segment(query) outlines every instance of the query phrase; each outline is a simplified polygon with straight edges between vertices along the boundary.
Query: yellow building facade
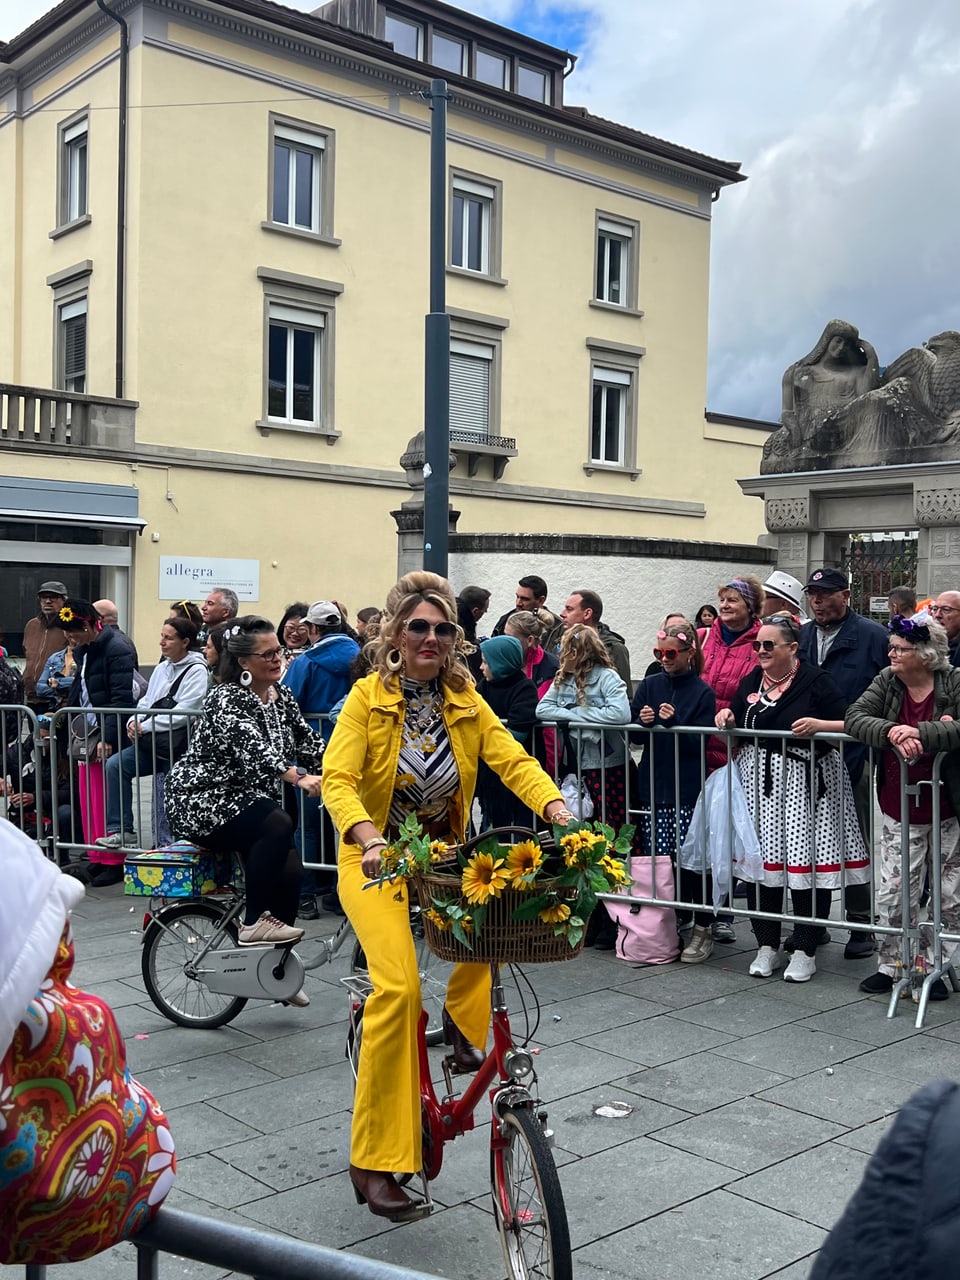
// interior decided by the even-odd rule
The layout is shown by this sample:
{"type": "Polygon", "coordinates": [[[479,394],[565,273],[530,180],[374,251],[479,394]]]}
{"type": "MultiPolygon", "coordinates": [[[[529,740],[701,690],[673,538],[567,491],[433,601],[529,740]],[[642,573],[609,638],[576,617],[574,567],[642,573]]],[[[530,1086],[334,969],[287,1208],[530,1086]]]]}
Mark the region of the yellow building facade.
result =
{"type": "Polygon", "coordinates": [[[238,582],[246,606],[278,616],[289,599],[337,598],[354,610],[382,599],[397,567],[397,525],[391,513],[413,495],[399,459],[424,422],[424,316],[428,309],[430,77],[449,80],[447,309],[451,316],[451,501],[466,532],[605,534],[749,544],[763,531],[759,506],[742,498],[735,478],[757,472],[764,435],[748,426],[704,419],[711,209],[718,191],[741,177],[736,167],[619,127],[562,104],[569,55],[439,4],[341,0],[307,16],[258,0],[158,0],[117,4],[126,32],[88,0],[68,0],[0,50],[0,416],[0,552],[8,578],[2,626],[15,636],[41,579],[61,576],[72,592],[113,595],[146,654],[169,601],[238,582]],[[119,80],[126,64],[125,138],[119,80]]]}

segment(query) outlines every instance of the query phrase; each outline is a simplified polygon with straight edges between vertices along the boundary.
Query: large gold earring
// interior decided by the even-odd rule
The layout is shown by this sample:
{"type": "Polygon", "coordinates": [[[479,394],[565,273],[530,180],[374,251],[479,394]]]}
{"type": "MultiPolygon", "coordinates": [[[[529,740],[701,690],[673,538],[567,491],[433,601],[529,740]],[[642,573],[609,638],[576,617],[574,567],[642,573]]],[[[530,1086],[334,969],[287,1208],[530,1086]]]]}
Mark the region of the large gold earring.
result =
{"type": "Polygon", "coordinates": [[[384,660],[385,665],[390,672],[395,673],[400,673],[403,669],[403,657],[400,651],[396,648],[392,648],[387,653],[384,660]]]}

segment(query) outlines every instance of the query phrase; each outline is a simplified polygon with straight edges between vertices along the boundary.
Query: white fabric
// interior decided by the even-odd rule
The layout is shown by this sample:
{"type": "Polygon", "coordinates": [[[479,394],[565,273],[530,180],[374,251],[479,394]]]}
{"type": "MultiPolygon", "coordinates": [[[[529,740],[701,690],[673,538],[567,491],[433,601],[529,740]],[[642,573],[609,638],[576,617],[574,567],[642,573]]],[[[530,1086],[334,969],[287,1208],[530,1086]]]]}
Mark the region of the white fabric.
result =
{"type": "Polygon", "coordinates": [[[196,652],[190,652],[176,664],[165,659],[160,662],[152,673],[145,692],[137,704],[139,713],[145,712],[157,701],[165,696],[182,673],[188,671],[178,690],[176,708],[174,712],[162,712],[152,716],[142,714],[130,718],[127,724],[139,719],[144,734],[187,726],[189,717],[176,712],[200,712],[208,688],[209,678],[208,669],[202,655],[196,652]]]}
{"type": "Polygon", "coordinates": [[[761,848],[736,766],[728,764],[717,770],[708,777],[696,804],[680,853],[680,866],[699,873],[706,865],[712,874],[713,904],[715,910],[720,908],[732,887],[732,877],[751,882],[763,881],[764,872],[761,848]]]}
{"type": "Polygon", "coordinates": [[[5,819],[0,819],[0,865],[2,869],[3,891],[0,895],[0,1060],[6,1054],[17,1026],[52,964],[63,929],[71,909],[83,897],[84,889],[79,880],[63,874],[56,865],[46,858],[37,845],[5,819]]]}

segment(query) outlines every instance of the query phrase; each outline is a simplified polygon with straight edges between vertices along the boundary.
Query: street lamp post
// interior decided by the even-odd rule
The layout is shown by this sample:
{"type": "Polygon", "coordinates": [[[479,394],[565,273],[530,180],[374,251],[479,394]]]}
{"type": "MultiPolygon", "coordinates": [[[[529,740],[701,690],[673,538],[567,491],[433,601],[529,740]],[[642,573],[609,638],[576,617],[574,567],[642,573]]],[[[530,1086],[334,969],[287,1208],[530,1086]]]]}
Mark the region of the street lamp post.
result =
{"type": "Polygon", "coordinates": [[[445,79],[433,79],[427,96],[431,105],[430,194],[430,310],[425,323],[424,517],[423,568],[447,577],[448,568],[450,319],[446,312],[445,291],[446,245],[446,128],[448,89],[445,79]]]}

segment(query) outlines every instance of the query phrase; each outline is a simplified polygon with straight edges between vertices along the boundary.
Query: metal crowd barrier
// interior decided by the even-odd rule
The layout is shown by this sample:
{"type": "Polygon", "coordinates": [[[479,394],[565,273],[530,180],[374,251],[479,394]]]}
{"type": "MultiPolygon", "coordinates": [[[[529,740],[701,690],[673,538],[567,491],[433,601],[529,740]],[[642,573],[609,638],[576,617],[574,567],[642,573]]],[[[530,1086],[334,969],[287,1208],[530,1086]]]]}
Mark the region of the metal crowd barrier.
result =
{"type": "MultiPolygon", "coordinates": [[[[599,731],[601,747],[600,809],[593,818],[606,822],[609,816],[606,805],[608,757],[602,750],[609,735],[613,746],[612,758],[620,759],[619,745],[626,732],[631,745],[624,781],[627,819],[639,828],[633,851],[640,853],[639,825],[645,817],[649,822],[652,850],[671,857],[678,887],[681,839],[675,819],[673,848],[665,848],[656,838],[658,812],[678,807],[656,803],[654,780],[655,758],[660,741],[673,756],[674,796],[680,792],[680,758],[668,737],[695,739],[701,793],[707,777],[707,744],[722,745],[724,762],[731,764],[740,747],[773,740],[775,754],[803,759],[810,795],[817,795],[818,758],[811,744],[837,749],[842,768],[851,749],[864,758],[859,780],[853,785],[854,805],[870,862],[868,905],[863,903],[867,921],[840,920],[843,929],[899,938],[902,976],[895,981],[886,1016],[895,1017],[902,997],[909,991],[917,1003],[916,1026],[922,1028],[933,983],[941,978],[960,992],[960,981],[951,962],[954,949],[960,942],[960,932],[946,932],[942,923],[941,876],[940,776],[945,755],[935,757],[932,783],[933,797],[933,821],[930,836],[929,875],[930,897],[927,918],[909,925],[910,823],[901,822],[902,925],[879,923],[876,899],[879,827],[879,813],[873,783],[878,753],[844,734],[826,733],[800,740],[787,732],[681,726],[667,728],[632,725],[614,728],[597,722],[584,722],[582,727],[599,731]],[[929,938],[936,962],[919,983],[918,957],[929,938]],[[642,809],[638,797],[640,770],[648,770],[650,805],[642,809]]],[[[837,928],[837,919],[816,914],[816,829],[812,829],[814,866],[811,871],[811,915],[795,914],[785,876],[780,911],[760,911],[754,898],[746,903],[735,895],[735,879],[730,866],[722,884],[724,902],[717,912],[731,917],[782,922],[788,929],[797,925],[837,928]]],[[[676,891],[671,899],[656,896],[655,879],[653,896],[631,895],[631,904],[672,907],[682,912],[714,912],[707,865],[700,870],[700,893],[697,901],[676,891]]],[[[909,766],[900,760],[901,812],[907,813],[920,788],[910,780],[909,766]]],[[[845,904],[850,889],[842,857],[838,885],[830,890],[845,904]]],[[[846,851],[845,815],[841,808],[840,847],[846,851]]],[[[583,779],[583,766],[578,752],[576,774],[579,784],[583,779]]],[[[763,785],[757,770],[749,783],[757,790],[763,785]]],[[[623,901],[617,894],[602,894],[604,902],[623,901]]],[[[781,826],[786,812],[786,797],[781,795],[781,826]]],[[[541,721],[541,729],[556,726],[541,721]]]]}
{"type": "MultiPolygon", "coordinates": [[[[161,1208],[154,1219],[129,1242],[136,1247],[136,1280],[158,1280],[160,1254],[174,1255],[261,1280],[432,1280],[427,1274],[369,1258],[207,1218],[170,1208],[161,1208]]],[[[47,1267],[38,1265],[26,1265],[25,1280],[46,1280],[47,1267]]]]}
{"type": "MultiPolygon", "coordinates": [[[[25,706],[0,705],[0,746],[4,767],[2,807],[8,817],[37,839],[47,854],[62,863],[86,848],[105,830],[109,797],[103,783],[104,763],[79,760],[69,745],[77,716],[93,718],[99,734],[112,721],[126,747],[126,721],[137,709],[64,708],[48,716],[37,715],[25,706]]],[[[620,821],[608,805],[608,775],[624,761],[623,744],[627,744],[626,767],[616,780],[623,785],[622,817],[638,826],[645,820],[656,833],[658,814],[666,807],[655,799],[655,759],[661,743],[673,754],[674,796],[680,793],[680,757],[673,744],[693,740],[701,791],[708,775],[707,746],[721,744],[723,757],[729,764],[740,746],[772,739],[779,742],[776,753],[804,759],[810,794],[818,787],[818,758],[810,743],[837,749],[842,765],[850,749],[863,753],[864,747],[843,734],[819,734],[803,741],[784,733],[683,726],[665,728],[585,722],[581,727],[598,732],[601,765],[590,775],[601,821],[620,821]],[[637,793],[642,770],[647,770],[651,803],[642,811],[637,793]]],[[[910,824],[901,824],[902,922],[900,926],[876,923],[877,808],[871,791],[876,753],[867,750],[855,800],[872,866],[864,921],[843,921],[844,929],[899,937],[903,975],[895,982],[888,1015],[895,1016],[902,993],[919,988],[917,1026],[923,1024],[932,984],[940,977],[960,989],[951,960],[960,939],[960,923],[952,933],[944,929],[941,885],[940,784],[943,756],[936,757],[932,785],[934,819],[930,855],[930,900],[927,918],[909,926],[910,824]],[[927,939],[936,963],[919,984],[916,958],[927,939]]],[[[120,802],[120,829],[136,833],[136,850],[157,847],[170,842],[171,832],[164,830],[162,782],[167,766],[163,747],[177,729],[168,723],[132,760],[129,813],[120,802]],[[145,803],[142,784],[152,778],[153,791],[145,803]]],[[[296,789],[291,793],[298,807],[298,832],[305,869],[335,872],[338,836],[321,804],[296,789]]],[[[836,927],[837,921],[825,915],[792,913],[789,889],[784,884],[780,910],[772,913],[736,897],[733,872],[728,867],[723,886],[723,912],[734,918],[778,920],[785,924],[836,927]]],[[[531,727],[527,749],[543,762],[550,757],[555,777],[561,772],[562,726],[540,721],[531,727]],[[544,731],[555,733],[551,753],[544,731]]],[[[670,906],[685,912],[713,911],[707,865],[702,866],[697,899],[675,892],[673,899],[634,896],[637,905],[670,906]]],[[[918,790],[905,763],[900,764],[901,805],[905,813],[918,790]]],[[[583,753],[573,732],[577,784],[584,782],[583,753]]],[[[176,713],[189,738],[201,713],[176,713]]],[[[849,888],[841,859],[837,892],[844,903],[849,888]]],[[[674,821],[674,848],[665,850],[679,866],[680,837],[674,821]]],[[[329,736],[331,722],[320,716],[307,717],[321,720],[321,732],[329,736]]],[[[811,902],[816,903],[816,873],[813,869],[811,902]]],[[[757,773],[750,784],[759,789],[762,781],[757,773]]]]}

